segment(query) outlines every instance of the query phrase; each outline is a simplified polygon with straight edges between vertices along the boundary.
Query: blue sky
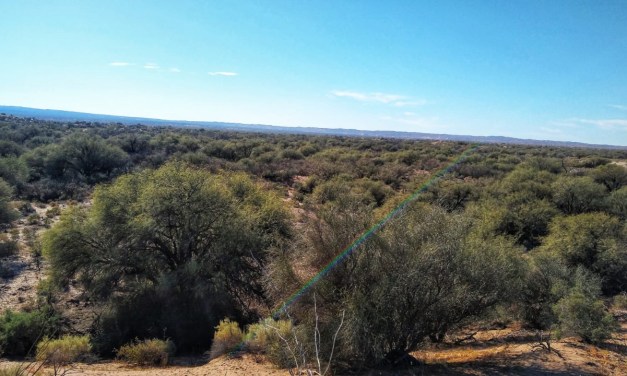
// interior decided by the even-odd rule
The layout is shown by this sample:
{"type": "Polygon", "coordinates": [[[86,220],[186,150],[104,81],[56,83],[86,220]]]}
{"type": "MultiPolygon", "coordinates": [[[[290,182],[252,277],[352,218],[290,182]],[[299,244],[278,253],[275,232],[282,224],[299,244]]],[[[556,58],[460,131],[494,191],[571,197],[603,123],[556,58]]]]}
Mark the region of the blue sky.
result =
{"type": "Polygon", "coordinates": [[[420,1],[308,0],[270,1],[109,1],[20,1],[0,0],[0,48],[0,104],[170,119],[222,121],[281,125],[506,136],[627,145],[627,1],[420,1]]]}

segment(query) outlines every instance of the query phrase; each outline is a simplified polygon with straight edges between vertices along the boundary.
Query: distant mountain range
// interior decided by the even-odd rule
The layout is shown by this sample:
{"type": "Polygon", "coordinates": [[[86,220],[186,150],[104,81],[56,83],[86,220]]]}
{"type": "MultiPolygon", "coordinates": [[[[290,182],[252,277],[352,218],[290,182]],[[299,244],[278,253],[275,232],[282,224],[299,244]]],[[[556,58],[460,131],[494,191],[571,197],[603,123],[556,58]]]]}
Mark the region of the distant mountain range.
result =
{"type": "Polygon", "coordinates": [[[120,123],[128,125],[140,124],[158,126],[193,127],[221,130],[272,133],[304,134],[317,135],[330,135],[356,137],[395,138],[399,139],[458,141],[480,143],[520,144],[525,145],[617,149],[627,149],[625,146],[605,145],[561,141],[522,139],[499,136],[484,136],[456,135],[393,131],[370,131],[351,129],[341,129],[306,127],[290,127],[256,124],[251,124],[216,122],[155,119],[150,118],[132,117],[87,113],[13,106],[0,106],[0,113],[8,114],[20,117],[66,122],[79,121],[106,123],[120,123]]]}

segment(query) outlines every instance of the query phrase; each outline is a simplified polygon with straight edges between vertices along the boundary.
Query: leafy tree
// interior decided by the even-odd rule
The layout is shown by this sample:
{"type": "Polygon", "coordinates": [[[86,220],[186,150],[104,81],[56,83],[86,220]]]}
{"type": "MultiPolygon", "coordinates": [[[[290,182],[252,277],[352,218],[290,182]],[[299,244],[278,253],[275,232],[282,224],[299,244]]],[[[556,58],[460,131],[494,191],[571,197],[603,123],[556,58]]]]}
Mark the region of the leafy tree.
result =
{"type": "Polygon", "coordinates": [[[158,169],[119,177],[112,185],[97,187],[91,209],[73,208],[63,215],[61,221],[44,235],[44,252],[51,262],[53,279],[60,285],[76,277],[95,298],[110,304],[111,310],[101,325],[122,328],[104,348],[108,350],[136,336],[147,338],[162,336],[164,327],[182,349],[202,348],[208,345],[212,334],[210,329],[199,331],[198,327],[209,328],[217,325],[217,320],[228,315],[251,314],[251,305],[262,303],[264,298],[261,279],[270,248],[277,247],[289,236],[288,216],[279,199],[242,175],[215,175],[178,163],[170,163],[158,169]]]}
{"type": "Polygon", "coordinates": [[[607,194],[604,186],[596,183],[589,177],[575,177],[563,176],[552,184],[553,192],[553,201],[559,209],[566,214],[577,214],[586,212],[599,210],[603,208],[605,198],[607,194]]]}
{"type": "Polygon", "coordinates": [[[52,335],[56,333],[60,326],[60,319],[56,313],[48,308],[42,308],[28,312],[14,312],[10,310],[5,311],[0,317],[0,354],[11,356],[22,356],[27,355],[30,350],[34,350],[35,343],[47,335],[52,335]]]}
{"type": "Polygon", "coordinates": [[[58,170],[57,174],[66,173],[72,173],[88,180],[96,181],[101,174],[108,178],[115,170],[124,166],[128,161],[128,155],[118,147],[110,145],[101,138],[96,136],[80,134],[69,136],[59,147],[54,149],[47,162],[49,168],[58,170]]]}
{"type": "Polygon", "coordinates": [[[556,321],[555,314],[552,307],[563,297],[567,294],[571,283],[569,282],[571,271],[557,255],[544,252],[532,252],[532,257],[527,259],[527,263],[524,286],[520,294],[520,308],[523,320],[526,325],[532,328],[540,330],[546,330],[551,328],[556,321]]]}
{"type": "Polygon", "coordinates": [[[550,233],[544,240],[542,247],[543,251],[557,254],[571,267],[583,266],[598,274],[603,279],[603,290],[607,295],[627,290],[627,249],[625,245],[625,227],[617,218],[604,213],[586,213],[577,215],[564,217],[558,217],[550,224],[550,233]]]}
{"type": "Polygon", "coordinates": [[[0,178],[4,179],[5,181],[18,190],[22,189],[28,177],[28,168],[26,164],[19,158],[10,156],[12,157],[6,157],[0,158],[0,178]]]}
{"type": "Polygon", "coordinates": [[[606,338],[618,328],[611,314],[607,313],[602,300],[599,299],[601,290],[601,281],[597,276],[580,266],[576,268],[568,268],[557,255],[539,251],[532,253],[527,269],[525,286],[522,291],[520,303],[522,317],[527,325],[539,330],[555,331],[558,337],[576,335],[588,342],[599,342],[606,338]]]}
{"type": "Polygon", "coordinates": [[[490,231],[496,235],[504,235],[512,237],[517,243],[531,249],[540,245],[541,238],[549,232],[549,222],[560,212],[546,199],[540,200],[528,197],[526,193],[520,192],[506,196],[500,201],[491,197],[469,207],[478,216],[483,218],[480,224],[484,231],[490,231]]]}
{"type": "Polygon", "coordinates": [[[478,195],[475,185],[463,181],[451,180],[442,181],[442,182],[431,190],[432,196],[431,201],[438,204],[449,212],[451,212],[465,208],[467,202],[473,200],[478,195]]]}
{"type": "MultiPolygon", "coordinates": [[[[507,300],[520,280],[515,248],[507,239],[500,237],[488,241],[471,232],[473,219],[463,214],[451,214],[436,206],[412,205],[400,216],[335,266],[316,287],[321,331],[330,331],[338,325],[333,320],[346,311],[346,324],[342,332],[342,357],[367,363],[394,362],[416,348],[426,338],[441,341],[447,332],[507,300]]],[[[368,225],[368,214],[355,203],[340,201],[320,214],[324,222],[309,226],[308,241],[301,252],[295,252],[301,268],[318,270],[332,259],[368,225]]],[[[300,307],[294,309],[298,319],[306,323],[313,302],[306,296],[300,307]]],[[[282,286],[297,273],[276,273],[273,277],[275,288],[282,286]]]]}
{"type": "Polygon", "coordinates": [[[367,359],[384,359],[395,361],[417,347],[426,337],[438,342],[454,327],[507,300],[517,282],[519,268],[515,259],[515,247],[502,237],[487,242],[471,233],[472,220],[463,215],[451,215],[440,209],[429,207],[413,207],[383,231],[380,238],[369,242],[354,255],[357,259],[353,280],[345,299],[348,318],[346,344],[367,359]]]}
{"type": "Polygon", "coordinates": [[[12,141],[8,140],[0,140],[0,156],[2,157],[6,157],[11,156],[18,157],[24,152],[24,148],[18,144],[12,141]]]}
{"type": "Polygon", "coordinates": [[[600,294],[600,284],[596,278],[587,275],[584,269],[580,268],[576,270],[574,278],[574,285],[570,292],[556,303],[553,307],[556,317],[557,323],[556,327],[558,337],[572,335],[576,335],[582,338],[585,342],[598,343],[610,337],[612,332],[616,331],[619,327],[613,316],[607,311],[602,301],[598,297],[600,294]]]}
{"type": "Polygon", "coordinates": [[[619,189],[612,192],[607,199],[607,210],[611,213],[619,217],[623,220],[627,219],[627,187],[623,187],[619,189]]]}
{"type": "Polygon", "coordinates": [[[594,169],[591,174],[595,181],[599,183],[604,185],[609,191],[613,191],[619,189],[627,184],[627,169],[619,165],[615,164],[606,164],[608,165],[603,165],[594,169]]]}
{"type": "Polygon", "coordinates": [[[551,198],[553,191],[551,185],[555,179],[555,175],[541,169],[536,169],[526,166],[520,166],[506,176],[499,184],[499,188],[501,195],[508,195],[514,193],[522,195],[529,199],[533,198],[540,199],[547,199],[551,198]]]}
{"type": "Polygon", "coordinates": [[[0,225],[3,224],[9,223],[17,217],[15,210],[12,209],[9,204],[13,191],[12,187],[7,184],[1,177],[0,179],[0,225]]]}

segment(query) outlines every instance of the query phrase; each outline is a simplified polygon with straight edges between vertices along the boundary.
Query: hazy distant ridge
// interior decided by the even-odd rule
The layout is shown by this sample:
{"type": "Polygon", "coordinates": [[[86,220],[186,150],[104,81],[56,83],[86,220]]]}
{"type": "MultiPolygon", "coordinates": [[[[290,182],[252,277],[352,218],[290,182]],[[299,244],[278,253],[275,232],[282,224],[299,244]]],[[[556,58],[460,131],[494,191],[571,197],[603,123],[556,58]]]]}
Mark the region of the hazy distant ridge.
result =
{"type": "Polygon", "coordinates": [[[552,146],[600,148],[615,149],[627,149],[624,146],[591,144],[576,142],[524,139],[500,136],[483,136],[439,134],[415,132],[387,131],[371,131],[351,129],[339,129],[308,127],[289,127],[268,125],[198,121],[168,120],[75,112],[59,110],[41,109],[13,106],[0,106],[0,113],[10,114],[21,117],[31,117],[44,120],[63,121],[82,121],[111,123],[134,124],[185,127],[198,127],[210,129],[272,133],[334,135],[356,137],[378,137],[423,140],[441,140],[486,143],[499,143],[552,146]]]}

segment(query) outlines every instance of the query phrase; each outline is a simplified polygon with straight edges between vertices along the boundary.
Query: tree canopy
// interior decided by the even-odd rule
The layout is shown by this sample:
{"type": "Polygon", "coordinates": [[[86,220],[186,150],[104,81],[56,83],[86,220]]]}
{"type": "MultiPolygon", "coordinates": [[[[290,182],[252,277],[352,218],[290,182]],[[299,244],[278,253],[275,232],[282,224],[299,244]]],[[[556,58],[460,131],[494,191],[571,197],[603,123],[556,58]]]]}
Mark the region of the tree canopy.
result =
{"type": "MultiPolygon", "coordinates": [[[[289,235],[288,214],[274,195],[240,174],[215,175],[180,163],[172,163],[155,170],[145,171],[120,177],[110,185],[97,187],[92,205],[89,209],[74,208],[63,215],[61,221],[45,234],[44,250],[52,265],[53,279],[61,286],[76,277],[93,296],[105,302],[121,305],[133,297],[158,301],[164,304],[149,315],[160,328],[135,328],[125,336],[168,327],[168,332],[177,339],[180,346],[193,346],[203,339],[183,327],[187,316],[193,316],[208,328],[216,325],[216,320],[227,314],[245,314],[251,304],[257,304],[264,299],[261,278],[268,253],[273,247],[279,247],[289,235]],[[183,315],[178,321],[170,310],[183,315]],[[180,312],[186,307],[192,312],[180,312]]],[[[208,329],[201,337],[208,341],[211,334],[208,329]]]]}

